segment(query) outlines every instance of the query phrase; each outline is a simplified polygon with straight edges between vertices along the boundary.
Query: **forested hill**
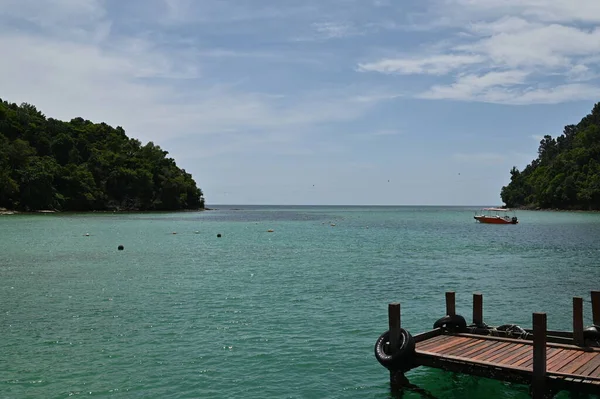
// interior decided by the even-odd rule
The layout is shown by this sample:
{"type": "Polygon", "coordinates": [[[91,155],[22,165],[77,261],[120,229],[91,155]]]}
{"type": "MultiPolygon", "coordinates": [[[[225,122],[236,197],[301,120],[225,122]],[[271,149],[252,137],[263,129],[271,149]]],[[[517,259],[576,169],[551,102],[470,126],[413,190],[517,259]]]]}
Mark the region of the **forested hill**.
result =
{"type": "Polygon", "coordinates": [[[19,105],[0,100],[0,207],[23,211],[43,210],[81,211],[102,210],[166,210],[199,209],[204,207],[203,195],[190,174],[178,168],[174,160],[166,157],[168,152],[150,142],[143,146],[137,139],[128,138],[121,127],[114,128],[104,123],[95,123],[79,118],[66,122],[46,117],[32,105],[24,103],[19,105]]]}
{"type": "Polygon", "coordinates": [[[590,115],[585,116],[577,125],[565,126],[563,133],[555,139],[548,135],[541,140],[538,152],[538,158],[534,160],[521,171],[514,167],[511,171],[511,182],[501,190],[501,197],[507,207],[522,207],[547,209],[594,210],[600,210],[600,103],[596,103],[590,115]]]}

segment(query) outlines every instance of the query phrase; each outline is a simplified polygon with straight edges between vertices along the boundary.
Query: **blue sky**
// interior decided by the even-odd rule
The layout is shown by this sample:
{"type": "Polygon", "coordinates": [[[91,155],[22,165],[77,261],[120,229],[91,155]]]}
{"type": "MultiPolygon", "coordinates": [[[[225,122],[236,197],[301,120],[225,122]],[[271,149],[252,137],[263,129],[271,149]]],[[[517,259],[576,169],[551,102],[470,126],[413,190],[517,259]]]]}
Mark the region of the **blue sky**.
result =
{"type": "Polygon", "coordinates": [[[544,134],[559,135],[565,125],[578,122],[600,98],[600,3],[596,0],[254,0],[0,0],[0,99],[33,103],[48,116],[68,120],[76,116],[123,127],[129,136],[158,144],[197,180],[209,204],[261,204],[500,205],[499,189],[508,182],[512,165],[522,168],[536,156],[539,140],[544,134]]]}

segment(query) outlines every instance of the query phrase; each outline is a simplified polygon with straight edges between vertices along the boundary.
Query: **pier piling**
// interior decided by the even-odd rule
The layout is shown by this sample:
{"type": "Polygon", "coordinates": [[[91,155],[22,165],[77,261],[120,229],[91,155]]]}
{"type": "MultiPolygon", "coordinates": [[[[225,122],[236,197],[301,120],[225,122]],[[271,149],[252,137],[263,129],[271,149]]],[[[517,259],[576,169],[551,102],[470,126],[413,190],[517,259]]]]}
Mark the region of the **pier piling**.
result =
{"type": "MultiPolygon", "coordinates": [[[[389,341],[389,350],[391,354],[397,352],[400,346],[401,311],[400,303],[389,303],[388,308],[389,330],[390,334],[389,341]]],[[[392,394],[397,395],[401,390],[406,381],[403,371],[394,370],[390,370],[390,385],[392,394]]]]}
{"type": "Polygon", "coordinates": [[[446,299],[446,314],[449,316],[453,316],[456,314],[455,299],[455,292],[451,291],[448,292],[447,291],[445,295],[446,299]]]}
{"type": "Polygon", "coordinates": [[[600,291],[591,291],[592,312],[593,316],[593,324],[597,326],[600,326],[600,291]]]}
{"type": "Polygon", "coordinates": [[[584,346],[584,335],[583,328],[584,330],[583,311],[583,298],[579,297],[573,297],[573,341],[575,345],[584,346]]]}
{"type": "Polygon", "coordinates": [[[546,353],[547,329],[547,317],[545,313],[533,313],[533,368],[532,391],[532,395],[533,399],[544,399],[546,396],[546,353]]]}
{"type": "Polygon", "coordinates": [[[483,295],[479,293],[475,293],[477,294],[473,294],[473,323],[477,326],[479,326],[483,324],[483,295]]]}

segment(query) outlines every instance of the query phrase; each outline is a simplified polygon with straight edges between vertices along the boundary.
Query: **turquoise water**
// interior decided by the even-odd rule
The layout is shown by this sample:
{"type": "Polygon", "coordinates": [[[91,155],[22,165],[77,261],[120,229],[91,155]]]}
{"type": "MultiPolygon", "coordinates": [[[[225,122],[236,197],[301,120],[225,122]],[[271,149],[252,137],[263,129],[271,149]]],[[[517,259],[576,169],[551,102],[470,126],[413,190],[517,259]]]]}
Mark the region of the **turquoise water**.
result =
{"type": "MultiPolygon", "coordinates": [[[[470,318],[472,293],[484,293],[484,318],[490,324],[518,323],[530,328],[532,312],[547,311],[549,329],[571,329],[572,295],[585,297],[585,324],[592,323],[588,292],[600,288],[600,214],[537,212],[519,212],[520,225],[485,225],[474,222],[472,208],[437,207],[222,207],[214,211],[161,214],[86,214],[0,216],[0,398],[66,398],[75,395],[136,398],[389,398],[388,372],[374,359],[373,344],[387,328],[387,304],[398,301],[402,304],[402,325],[413,334],[430,329],[434,321],[445,313],[444,291],[456,290],[458,312],[470,318]]],[[[403,398],[528,398],[527,387],[422,368],[407,373],[410,380],[429,394],[407,391],[403,398]]]]}

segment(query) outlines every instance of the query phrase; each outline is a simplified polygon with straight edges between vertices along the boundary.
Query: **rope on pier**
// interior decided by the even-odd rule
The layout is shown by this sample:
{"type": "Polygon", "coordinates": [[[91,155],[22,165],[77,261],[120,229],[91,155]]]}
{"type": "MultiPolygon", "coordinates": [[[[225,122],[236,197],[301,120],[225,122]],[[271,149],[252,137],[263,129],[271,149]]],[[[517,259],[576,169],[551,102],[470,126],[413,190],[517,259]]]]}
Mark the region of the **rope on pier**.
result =
{"type": "Polygon", "coordinates": [[[493,331],[502,331],[506,333],[507,337],[511,337],[523,339],[533,338],[533,334],[527,332],[521,327],[515,324],[506,324],[493,329],[493,331]]]}

